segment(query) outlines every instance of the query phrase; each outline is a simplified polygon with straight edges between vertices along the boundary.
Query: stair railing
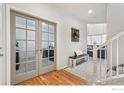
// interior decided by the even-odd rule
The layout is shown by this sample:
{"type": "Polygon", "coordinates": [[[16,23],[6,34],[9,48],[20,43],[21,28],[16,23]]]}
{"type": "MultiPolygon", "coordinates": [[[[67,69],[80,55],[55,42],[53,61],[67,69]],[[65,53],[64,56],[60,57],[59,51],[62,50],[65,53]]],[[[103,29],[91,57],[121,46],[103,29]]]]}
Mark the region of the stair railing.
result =
{"type": "MultiPolygon", "coordinates": [[[[97,47],[96,42],[94,42],[93,49],[93,56],[94,70],[93,68],[94,76],[94,84],[101,82],[99,83],[105,83],[105,81],[120,77],[119,72],[119,65],[120,67],[119,60],[119,38],[123,36],[124,36],[124,31],[121,32],[115,35],[106,42],[103,44],[97,47]],[[112,45],[115,40],[116,40],[116,47],[117,45],[116,49],[114,49],[115,50],[116,50],[117,53],[116,64],[115,66],[111,65],[113,64],[113,52],[112,54],[113,50],[113,45],[112,45]],[[116,75],[113,75],[113,70],[116,71],[116,75]],[[103,52],[104,56],[102,54],[103,52]]],[[[124,77],[124,73],[123,75],[120,75],[124,77]]]]}

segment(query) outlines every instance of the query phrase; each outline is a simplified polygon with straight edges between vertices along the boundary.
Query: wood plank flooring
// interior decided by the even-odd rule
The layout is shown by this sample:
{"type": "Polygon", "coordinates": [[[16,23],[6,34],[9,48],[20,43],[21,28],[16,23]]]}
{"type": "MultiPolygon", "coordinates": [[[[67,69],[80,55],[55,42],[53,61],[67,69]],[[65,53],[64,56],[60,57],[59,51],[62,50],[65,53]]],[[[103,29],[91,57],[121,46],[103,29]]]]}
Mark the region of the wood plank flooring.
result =
{"type": "Polygon", "coordinates": [[[53,71],[40,76],[38,76],[34,78],[27,80],[16,85],[86,85],[87,83],[87,81],[76,76],[64,70],[59,70],[57,71],[53,71]]]}

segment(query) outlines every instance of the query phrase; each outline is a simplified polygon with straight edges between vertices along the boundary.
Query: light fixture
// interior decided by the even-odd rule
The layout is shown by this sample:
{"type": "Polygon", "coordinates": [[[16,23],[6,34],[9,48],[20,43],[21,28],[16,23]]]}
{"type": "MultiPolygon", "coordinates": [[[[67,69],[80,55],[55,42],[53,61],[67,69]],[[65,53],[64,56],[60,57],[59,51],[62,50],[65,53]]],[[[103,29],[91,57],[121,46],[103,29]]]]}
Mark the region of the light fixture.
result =
{"type": "Polygon", "coordinates": [[[90,14],[94,13],[93,12],[91,9],[87,12],[90,14]]]}

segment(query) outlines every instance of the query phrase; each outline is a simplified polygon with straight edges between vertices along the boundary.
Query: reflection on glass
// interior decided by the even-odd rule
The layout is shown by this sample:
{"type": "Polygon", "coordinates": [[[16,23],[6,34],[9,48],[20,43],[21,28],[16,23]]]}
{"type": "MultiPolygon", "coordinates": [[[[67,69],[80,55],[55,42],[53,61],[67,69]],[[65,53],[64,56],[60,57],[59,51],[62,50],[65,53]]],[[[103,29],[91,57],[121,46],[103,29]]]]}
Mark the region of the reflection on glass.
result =
{"type": "Polygon", "coordinates": [[[49,65],[53,65],[54,63],[54,57],[51,58],[50,57],[48,63],[49,61],[49,65]]]}
{"type": "Polygon", "coordinates": [[[26,52],[16,52],[16,63],[25,62],[26,62],[26,52]]]}
{"type": "Polygon", "coordinates": [[[36,60],[36,58],[35,51],[30,51],[32,52],[27,52],[27,59],[28,61],[32,61],[36,60]]]}
{"type": "Polygon", "coordinates": [[[33,41],[27,41],[27,51],[30,51],[35,50],[35,42],[33,41]]]}
{"type": "Polygon", "coordinates": [[[36,62],[32,62],[25,64],[27,65],[26,68],[27,66],[27,71],[37,70],[36,69],[36,62]]]}
{"type": "Polygon", "coordinates": [[[26,40],[26,30],[22,29],[16,29],[16,39],[26,40]]]}
{"type": "Polygon", "coordinates": [[[49,47],[48,42],[42,42],[42,46],[43,50],[50,48],[49,47]]]}
{"type": "Polygon", "coordinates": [[[43,58],[47,58],[48,56],[48,50],[43,50],[43,58]]]}
{"type": "Polygon", "coordinates": [[[35,27],[35,21],[31,20],[27,20],[27,29],[35,30],[36,25],[35,27]]]}
{"type": "Polygon", "coordinates": [[[27,31],[27,40],[35,40],[35,31],[27,31]]]}
{"type": "Polygon", "coordinates": [[[53,57],[54,55],[54,50],[49,50],[49,57],[53,57]]]}
{"type": "Polygon", "coordinates": [[[54,42],[49,42],[49,48],[50,50],[54,50],[54,42]]]}
{"type": "Polygon", "coordinates": [[[50,41],[54,41],[54,34],[49,34],[49,39],[50,41]]]}
{"type": "Polygon", "coordinates": [[[49,32],[54,33],[54,29],[55,31],[54,25],[49,25],[49,32]]]}
{"type": "Polygon", "coordinates": [[[42,22],[42,31],[48,32],[48,24],[47,24],[44,22],[42,22]]]}
{"type": "Polygon", "coordinates": [[[21,17],[16,16],[16,27],[25,28],[26,28],[26,19],[21,17]]]}
{"type": "Polygon", "coordinates": [[[19,48],[15,50],[22,51],[26,51],[26,41],[16,41],[16,46],[19,46],[15,48],[19,48]]]}
{"type": "Polygon", "coordinates": [[[35,51],[29,51],[31,52],[27,52],[27,56],[28,60],[35,60],[35,51]]]}
{"type": "Polygon", "coordinates": [[[26,72],[26,64],[24,63],[20,64],[17,64],[16,67],[16,74],[18,74],[26,72]]]}
{"type": "Polygon", "coordinates": [[[42,40],[48,40],[49,39],[48,34],[49,33],[42,33],[42,40]]]}
{"type": "Polygon", "coordinates": [[[43,58],[42,61],[42,66],[48,66],[48,58],[43,58]]]}

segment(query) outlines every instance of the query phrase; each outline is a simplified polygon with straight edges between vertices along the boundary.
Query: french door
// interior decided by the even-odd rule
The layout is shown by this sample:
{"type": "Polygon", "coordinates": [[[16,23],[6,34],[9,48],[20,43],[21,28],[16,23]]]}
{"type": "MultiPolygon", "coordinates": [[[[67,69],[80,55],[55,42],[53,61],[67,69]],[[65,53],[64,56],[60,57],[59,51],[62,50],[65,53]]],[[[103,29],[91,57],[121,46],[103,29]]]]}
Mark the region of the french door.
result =
{"type": "Polygon", "coordinates": [[[54,69],[55,69],[55,45],[56,47],[55,42],[55,24],[49,22],[41,21],[39,22],[40,28],[39,33],[40,31],[39,38],[39,45],[40,43],[39,47],[40,51],[39,64],[40,68],[39,66],[39,74],[42,74],[50,71],[54,69]]]}
{"type": "Polygon", "coordinates": [[[15,84],[23,81],[36,76],[47,72],[55,69],[55,31],[55,24],[49,22],[43,21],[39,19],[35,18],[25,15],[11,11],[11,42],[11,58],[12,66],[11,64],[12,76],[12,84],[15,84]]]}

